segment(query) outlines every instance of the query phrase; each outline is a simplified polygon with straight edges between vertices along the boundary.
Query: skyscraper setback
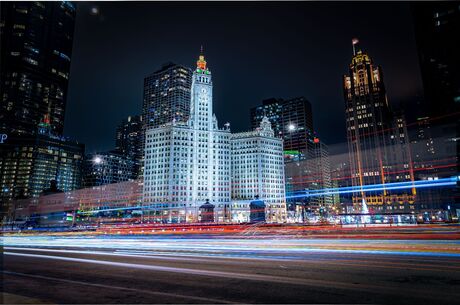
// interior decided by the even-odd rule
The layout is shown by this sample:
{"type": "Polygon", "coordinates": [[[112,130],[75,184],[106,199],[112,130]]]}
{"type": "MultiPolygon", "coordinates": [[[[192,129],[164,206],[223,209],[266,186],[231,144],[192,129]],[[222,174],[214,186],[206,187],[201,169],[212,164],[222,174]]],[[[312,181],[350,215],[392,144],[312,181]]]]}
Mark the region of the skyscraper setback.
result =
{"type": "Polygon", "coordinates": [[[353,57],[349,69],[349,73],[343,77],[346,118],[346,124],[350,161],[352,185],[360,187],[361,191],[354,194],[353,199],[353,204],[358,211],[362,211],[367,205],[376,210],[408,210],[414,208],[413,204],[415,199],[415,189],[396,192],[385,189],[385,183],[404,181],[413,181],[413,171],[409,152],[407,131],[405,127],[405,122],[403,116],[395,116],[390,109],[383,80],[382,67],[375,66],[370,57],[359,48],[358,39],[353,39],[353,57]],[[382,185],[382,191],[368,192],[363,190],[364,185],[382,185]]]}

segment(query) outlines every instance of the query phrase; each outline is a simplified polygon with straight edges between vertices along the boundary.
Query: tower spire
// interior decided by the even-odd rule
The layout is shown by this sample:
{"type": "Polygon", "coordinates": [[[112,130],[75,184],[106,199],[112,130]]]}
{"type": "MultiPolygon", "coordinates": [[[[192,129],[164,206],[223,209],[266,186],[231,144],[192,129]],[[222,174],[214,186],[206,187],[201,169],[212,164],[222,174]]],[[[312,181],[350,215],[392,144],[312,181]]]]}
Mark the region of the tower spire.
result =
{"type": "Polygon", "coordinates": [[[356,54],[356,49],[355,44],[356,46],[359,42],[358,38],[353,38],[352,41],[353,52],[353,56],[357,55],[356,54]]]}
{"type": "Polygon", "coordinates": [[[199,58],[197,62],[197,69],[204,70],[206,70],[206,61],[204,57],[203,50],[203,46],[201,45],[200,53],[199,58]]]}

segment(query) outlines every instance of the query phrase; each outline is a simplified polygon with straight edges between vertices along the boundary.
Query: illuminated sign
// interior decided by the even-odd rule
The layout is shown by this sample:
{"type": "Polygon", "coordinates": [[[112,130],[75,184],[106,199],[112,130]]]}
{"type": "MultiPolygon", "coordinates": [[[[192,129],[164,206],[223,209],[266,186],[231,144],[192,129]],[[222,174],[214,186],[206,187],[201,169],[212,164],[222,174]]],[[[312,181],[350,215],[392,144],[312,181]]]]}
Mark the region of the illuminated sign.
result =
{"type": "Polygon", "coordinates": [[[0,144],[3,144],[4,142],[8,137],[8,135],[6,134],[0,134],[0,144]]]}

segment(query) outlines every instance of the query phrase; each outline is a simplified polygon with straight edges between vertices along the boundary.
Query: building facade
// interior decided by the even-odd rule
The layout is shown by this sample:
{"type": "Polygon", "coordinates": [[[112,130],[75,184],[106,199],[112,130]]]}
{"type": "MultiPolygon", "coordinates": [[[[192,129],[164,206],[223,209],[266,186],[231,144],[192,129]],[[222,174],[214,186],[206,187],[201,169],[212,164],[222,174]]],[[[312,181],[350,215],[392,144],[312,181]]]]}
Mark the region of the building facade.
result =
{"type": "Polygon", "coordinates": [[[233,203],[232,208],[233,219],[239,222],[249,221],[248,206],[253,199],[259,198],[266,204],[266,215],[265,219],[276,222],[282,222],[286,221],[285,185],[284,176],[283,147],[283,140],[275,136],[270,122],[266,116],[261,122],[259,127],[250,132],[235,133],[231,135],[231,194],[233,203]]]}
{"type": "MultiPolygon", "coordinates": [[[[460,8],[457,2],[449,1],[443,1],[439,2],[419,2],[411,4],[413,14],[415,35],[418,51],[425,98],[427,115],[431,117],[450,115],[450,119],[452,122],[452,114],[457,113],[460,109],[460,59],[457,51],[457,47],[460,43],[460,8]]],[[[456,121],[460,118],[457,114],[456,121]]]]}
{"type": "Polygon", "coordinates": [[[136,163],[136,172],[139,173],[143,152],[143,147],[142,120],[142,116],[137,115],[135,116],[129,116],[118,125],[116,131],[116,142],[115,150],[119,152],[126,157],[136,163]]]}
{"type": "Polygon", "coordinates": [[[84,162],[84,166],[83,170],[84,174],[83,181],[85,187],[89,187],[98,186],[128,181],[132,181],[137,178],[138,162],[117,151],[110,151],[106,152],[102,152],[86,155],[84,162]]]}
{"type": "Polygon", "coordinates": [[[153,217],[153,221],[160,222],[195,222],[200,220],[199,209],[207,200],[216,207],[216,221],[227,221],[224,210],[230,203],[231,196],[230,189],[230,128],[219,129],[216,118],[212,111],[212,76],[203,55],[200,55],[197,66],[193,74],[191,86],[191,100],[188,101],[190,112],[188,122],[183,122],[175,120],[157,128],[147,129],[146,134],[144,176],[144,203],[150,210],[148,217],[153,217]]]}
{"type": "Polygon", "coordinates": [[[0,131],[10,135],[32,135],[36,133],[39,124],[45,115],[48,115],[53,134],[60,136],[63,132],[67,91],[69,78],[76,11],[73,3],[65,1],[57,2],[2,2],[0,27],[1,47],[0,124],[0,131]]]}
{"type": "Polygon", "coordinates": [[[286,100],[272,98],[263,101],[261,105],[251,109],[251,125],[253,129],[258,128],[263,118],[267,117],[272,125],[275,135],[284,138],[284,151],[302,151],[304,152],[312,149],[314,136],[313,127],[312,107],[309,101],[304,97],[298,97],[286,100]]]}
{"type": "Polygon", "coordinates": [[[331,171],[328,148],[319,138],[314,138],[314,143],[313,148],[307,158],[298,161],[294,160],[289,162],[285,162],[285,168],[286,182],[288,211],[290,218],[303,223],[308,216],[324,216],[333,209],[334,197],[330,194],[325,194],[326,190],[332,188],[331,171]]]}
{"type": "MultiPolygon", "coordinates": [[[[76,9],[72,2],[47,2],[35,1],[33,2],[1,2],[0,18],[1,55],[0,76],[0,131],[2,139],[0,146],[1,161],[0,178],[2,185],[2,207],[9,209],[12,198],[34,197],[50,187],[50,180],[56,180],[60,190],[69,190],[80,186],[81,176],[81,169],[76,167],[81,165],[84,146],[78,143],[63,137],[64,120],[72,51],[76,9]]],[[[7,218],[12,212],[2,209],[3,219],[7,218]]]]}
{"type": "MultiPolygon", "coordinates": [[[[187,67],[173,63],[166,63],[159,69],[144,79],[144,86],[142,116],[143,121],[142,126],[142,147],[145,147],[146,135],[146,131],[152,128],[156,128],[172,122],[183,123],[188,122],[190,111],[191,86],[192,80],[192,71],[187,67]]],[[[141,177],[143,175],[144,155],[143,153],[139,174],[141,177]]]]}
{"type": "Polygon", "coordinates": [[[46,189],[50,188],[50,182],[54,179],[57,183],[57,189],[64,191],[70,191],[81,187],[81,182],[82,174],[81,170],[84,153],[84,145],[61,136],[52,135],[50,123],[46,119],[38,126],[38,131],[35,135],[25,136],[13,136],[9,138],[7,142],[3,143],[0,152],[0,180],[2,192],[1,200],[4,205],[8,206],[12,199],[31,197],[37,197],[46,189]]]}
{"type": "MultiPolygon", "coordinates": [[[[460,7],[456,1],[432,1],[430,2],[419,2],[411,4],[413,15],[415,36],[418,52],[425,99],[423,117],[429,117],[429,124],[432,130],[437,136],[435,141],[440,144],[437,154],[449,153],[450,164],[455,166],[441,170],[437,169],[419,177],[423,179],[437,177],[448,177],[460,172],[460,140],[460,58],[457,50],[460,43],[460,7]]],[[[460,216],[460,191],[458,187],[443,192],[429,191],[422,190],[424,201],[422,205],[427,209],[437,209],[441,207],[449,213],[460,216]]]]}
{"type": "MultiPolygon", "coordinates": [[[[216,117],[213,113],[212,75],[202,54],[193,73],[191,88],[190,113],[187,123],[175,120],[156,128],[146,130],[144,173],[144,208],[150,221],[172,223],[203,221],[205,215],[199,214],[205,210],[209,213],[212,204],[215,222],[232,222],[232,170],[238,168],[232,161],[241,158],[242,147],[238,143],[260,141],[254,157],[261,161],[258,172],[262,184],[257,186],[257,193],[282,197],[284,193],[284,180],[283,171],[274,174],[274,167],[279,168],[279,158],[282,154],[281,140],[274,138],[272,129],[266,130],[268,121],[264,121],[264,129],[247,135],[250,137],[239,135],[231,136],[229,124],[225,124],[224,128],[219,128],[216,117]],[[270,185],[274,179],[279,185],[278,193],[263,188],[270,185]],[[259,145],[263,144],[272,145],[277,148],[276,153],[266,151],[259,145]]],[[[284,199],[274,198],[272,207],[282,210],[284,199]]],[[[249,181],[238,175],[239,182],[243,184],[249,181]]]]}
{"type": "Polygon", "coordinates": [[[144,79],[144,88],[143,109],[142,113],[144,129],[148,129],[158,127],[165,124],[173,122],[187,122],[190,114],[190,104],[192,76],[192,71],[188,68],[184,66],[172,63],[167,63],[160,69],[144,79]]]}
{"type": "Polygon", "coordinates": [[[386,184],[395,182],[414,181],[406,124],[403,117],[394,114],[390,109],[383,80],[382,68],[374,65],[370,57],[358,48],[358,41],[353,39],[353,57],[349,69],[349,73],[343,77],[346,118],[347,137],[349,150],[352,185],[358,190],[353,196],[353,204],[357,212],[366,211],[368,206],[370,210],[395,212],[407,211],[414,208],[414,202],[416,193],[415,188],[393,191],[388,189],[386,184]],[[373,191],[365,191],[364,187],[368,185],[378,185],[381,190],[373,191]]]}

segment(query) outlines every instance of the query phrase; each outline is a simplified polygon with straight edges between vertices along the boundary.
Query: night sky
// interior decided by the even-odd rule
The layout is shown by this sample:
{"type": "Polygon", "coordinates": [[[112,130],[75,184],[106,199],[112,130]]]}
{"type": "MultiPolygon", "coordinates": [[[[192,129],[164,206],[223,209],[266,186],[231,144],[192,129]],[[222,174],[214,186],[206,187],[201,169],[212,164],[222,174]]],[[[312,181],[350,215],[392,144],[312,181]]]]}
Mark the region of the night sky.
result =
{"type": "Polygon", "coordinates": [[[108,150],[114,147],[115,127],[127,115],[141,114],[144,77],[160,68],[163,63],[172,61],[194,68],[201,44],[213,75],[214,91],[214,110],[221,126],[228,121],[233,131],[249,130],[249,109],[267,98],[304,96],[312,102],[315,130],[322,140],[328,144],[345,142],[344,104],[342,93],[342,75],[347,72],[352,55],[351,38],[358,37],[362,48],[382,67],[390,102],[394,105],[411,103],[423,94],[409,6],[404,3],[322,3],[301,2],[283,3],[257,2],[209,3],[94,2],[78,4],[71,73],[66,112],[65,134],[86,144],[88,152],[108,150]]]}

